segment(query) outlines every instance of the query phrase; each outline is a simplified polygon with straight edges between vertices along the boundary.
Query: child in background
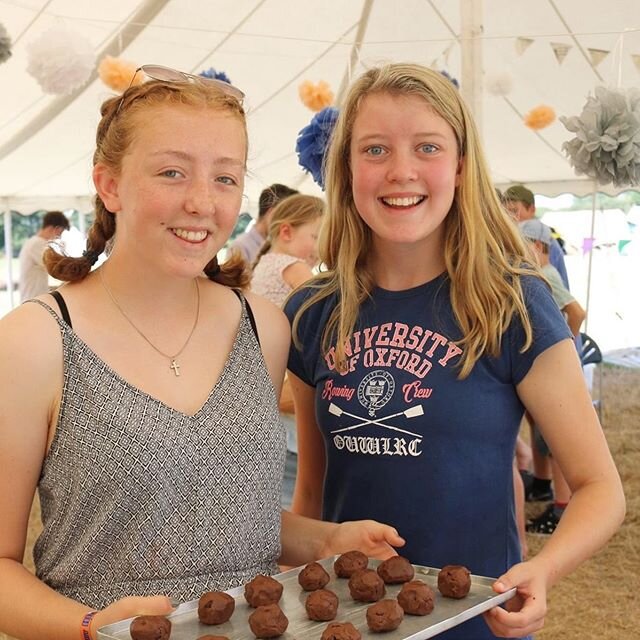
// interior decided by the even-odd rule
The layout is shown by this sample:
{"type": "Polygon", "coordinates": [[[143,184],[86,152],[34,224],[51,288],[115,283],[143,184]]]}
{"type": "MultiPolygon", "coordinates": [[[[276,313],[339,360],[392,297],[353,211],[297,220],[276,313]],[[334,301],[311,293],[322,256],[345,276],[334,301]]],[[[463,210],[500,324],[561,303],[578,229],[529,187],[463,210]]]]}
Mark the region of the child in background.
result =
{"type": "MultiPolygon", "coordinates": [[[[574,337],[579,335],[580,328],[586,316],[586,312],[565,286],[559,272],[550,262],[550,246],[552,242],[552,233],[549,227],[536,218],[520,222],[520,229],[524,237],[529,241],[543,273],[549,282],[553,299],[561,310],[574,337]]],[[[571,491],[556,461],[551,454],[537,426],[532,422],[532,435],[533,445],[541,455],[549,458],[550,462],[554,501],[538,516],[527,523],[526,528],[528,532],[548,535],[554,532],[571,496],[571,491]]]]}
{"type": "Polygon", "coordinates": [[[318,197],[300,194],[287,197],[274,208],[267,238],[256,259],[251,282],[251,289],[254,293],[264,296],[280,308],[291,291],[308,280],[313,276],[312,268],[317,262],[317,246],[321,217],[324,210],[324,202],[318,197]]]}
{"type": "MultiPolygon", "coordinates": [[[[319,228],[325,205],[321,198],[302,194],[289,196],[274,207],[266,240],[256,258],[251,284],[252,292],[263,296],[281,308],[291,291],[308,280],[313,276],[312,269],[317,263],[317,245],[319,228]]],[[[287,456],[284,475],[282,503],[287,508],[291,502],[297,467],[297,444],[293,402],[287,378],[285,378],[279,404],[281,420],[287,431],[287,456]]]]}

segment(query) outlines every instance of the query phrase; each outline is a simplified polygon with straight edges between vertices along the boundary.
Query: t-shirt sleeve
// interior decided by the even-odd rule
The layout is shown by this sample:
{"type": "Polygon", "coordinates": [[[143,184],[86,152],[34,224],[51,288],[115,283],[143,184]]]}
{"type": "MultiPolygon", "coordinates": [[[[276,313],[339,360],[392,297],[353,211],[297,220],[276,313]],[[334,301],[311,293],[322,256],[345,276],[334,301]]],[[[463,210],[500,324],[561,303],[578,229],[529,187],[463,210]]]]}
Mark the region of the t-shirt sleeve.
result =
{"type": "MultiPolygon", "coordinates": [[[[300,318],[296,328],[297,344],[292,331],[292,335],[287,368],[295,375],[310,386],[314,386],[314,364],[318,354],[319,343],[312,328],[315,311],[313,307],[304,312],[300,318]]],[[[284,311],[289,320],[292,330],[295,317],[302,305],[312,293],[311,288],[302,288],[294,293],[288,300],[284,307],[284,311]]]]}
{"type": "Polygon", "coordinates": [[[552,292],[552,296],[560,309],[562,309],[570,303],[574,301],[574,298],[563,283],[559,272],[553,268],[544,272],[551,286],[552,292]]]}
{"type": "Polygon", "coordinates": [[[547,349],[565,339],[573,338],[565,320],[552,296],[551,292],[547,284],[539,278],[534,276],[527,276],[522,279],[522,284],[525,302],[533,330],[533,343],[525,352],[521,353],[525,338],[524,329],[519,318],[513,321],[509,330],[511,334],[510,338],[513,378],[515,384],[520,383],[529,371],[536,358],[547,349]]]}

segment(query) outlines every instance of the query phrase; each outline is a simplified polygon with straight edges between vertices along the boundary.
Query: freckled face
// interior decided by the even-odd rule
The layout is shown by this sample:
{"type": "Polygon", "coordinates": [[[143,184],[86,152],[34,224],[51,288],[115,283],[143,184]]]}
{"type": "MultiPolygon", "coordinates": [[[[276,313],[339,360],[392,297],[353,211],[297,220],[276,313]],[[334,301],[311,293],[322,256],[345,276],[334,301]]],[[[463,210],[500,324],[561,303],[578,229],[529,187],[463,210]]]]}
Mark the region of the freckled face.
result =
{"type": "Polygon", "coordinates": [[[450,125],[421,98],[416,96],[400,96],[381,93],[368,95],[362,102],[355,120],[350,151],[354,201],[359,214],[372,231],[374,249],[392,249],[401,246],[414,248],[420,252],[442,255],[444,250],[443,222],[452,206],[455,190],[459,180],[459,161],[457,144],[454,132],[450,125]]]}
{"type": "Polygon", "coordinates": [[[245,176],[246,138],[242,123],[230,114],[212,109],[177,106],[167,106],[144,111],[133,142],[123,160],[120,176],[116,177],[117,193],[114,203],[106,204],[117,216],[117,241],[113,251],[130,251],[146,262],[168,271],[185,275],[197,275],[222,247],[233,230],[240,208],[245,176]]]}

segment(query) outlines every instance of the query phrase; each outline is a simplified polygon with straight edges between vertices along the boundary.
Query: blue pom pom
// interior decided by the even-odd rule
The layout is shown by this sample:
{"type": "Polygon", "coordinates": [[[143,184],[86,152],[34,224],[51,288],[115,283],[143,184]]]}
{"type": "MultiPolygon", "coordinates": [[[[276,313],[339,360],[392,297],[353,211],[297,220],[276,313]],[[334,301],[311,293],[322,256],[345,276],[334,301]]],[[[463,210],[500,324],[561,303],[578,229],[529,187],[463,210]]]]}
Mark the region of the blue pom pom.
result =
{"type": "Polygon", "coordinates": [[[452,83],[456,88],[457,89],[459,89],[459,83],[457,79],[450,75],[447,71],[441,69],[440,73],[452,83]]]}
{"type": "Polygon", "coordinates": [[[325,155],[340,111],[334,107],[327,107],[314,115],[310,123],[299,132],[296,144],[296,149],[301,167],[311,174],[315,182],[324,190],[324,177],[323,172],[325,155]]]}
{"type": "Polygon", "coordinates": [[[222,71],[216,71],[214,67],[210,67],[209,69],[201,71],[198,75],[206,78],[219,80],[227,83],[232,84],[228,76],[222,71]]]}

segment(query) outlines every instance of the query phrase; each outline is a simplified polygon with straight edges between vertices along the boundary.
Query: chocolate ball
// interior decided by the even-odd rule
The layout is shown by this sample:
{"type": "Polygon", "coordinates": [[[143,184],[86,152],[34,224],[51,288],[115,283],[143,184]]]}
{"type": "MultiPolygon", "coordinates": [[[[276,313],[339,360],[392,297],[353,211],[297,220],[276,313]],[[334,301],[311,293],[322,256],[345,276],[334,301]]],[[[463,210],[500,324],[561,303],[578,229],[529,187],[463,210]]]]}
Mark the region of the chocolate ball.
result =
{"type": "Polygon", "coordinates": [[[217,625],[227,622],[233,614],[235,607],[235,599],[227,593],[218,591],[212,591],[204,594],[200,597],[198,607],[198,617],[200,622],[207,625],[217,625]]]}
{"type": "Polygon", "coordinates": [[[172,623],[165,616],[151,615],[144,615],[135,618],[132,622],[129,630],[132,640],[168,640],[170,636],[172,623]]]}
{"type": "Polygon", "coordinates": [[[413,579],[415,572],[413,566],[406,558],[396,555],[384,561],[378,566],[377,571],[380,576],[386,584],[398,584],[407,582],[413,579]]]}
{"type": "Polygon", "coordinates": [[[396,599],[406,614],[416,615],[425,615],[431,613],[434,608],[435,593],[432,588],[421,580],[413,580],[404,584],[401,589],[396,599]]]}
{"type": "Polygon", "coordinates": [[[376,632],[390,631],[398,628],[403,618],[404,614],[403,610],[396,600],[390,599],[385,599],[375,603],[367,608],[366,615],[367,625],[371,631],[376,632]]]}
{"type": "Polygon", "coordinates": [[[445,597],[459,599],[465,597],[469,592],[471,584],[470,573],[466,567],[459,565],[447,565],[442,568],[438,574],[438,588],[441,594],[445,597]]]}
{"type": "Polygon", "coordinates": [[[257,638],[274,638],[283,634],[288,626],[288,619],[277,604],[268,604],[270,605],[258,606],[248,619],[249,625],[252,631],[257,638]]]}
{"type": "Polygon", "coordinates": [[[355,572],[349,579],[348,585],[351,595],[354,600],[364,602],[375,602],[381,599],[385,594],[385,587],[382,579],[377,572],[371,569],[365,569],[355,572]]]}
{"type": "Polygon", "coordinates": [[[298,581],[303,590],[308,591],[312,591],[324,588],[330,580],[330,576],[320,564],[316,562],[309,563],[298,573],[298,581]]]}
{"type": "Polygon", "coordinates": [[[361,640],[361,634],[353,624],[349,622],[332,622],[327,625],[321,636],[321,640],[361,640]]]}
{"type": "Polygon", "coordinates": [[[366,569],[368,565],[368,557],[359,551],[349,551],[339,556],[334,563],[334,570],[337,576],[343,578],[349,578],[355,571],[366,569]]]}
{"type": "Polygon", "coordinates": [[[277,603],[281,598],[283,590],[283,584],[269,576],[257,575],[255,578],[246,584],[244,594],[249,605],[254,608],[261,606],[273,604],[277,603]]]}
{"type": "Polygon", "coordinates": [[[337,595],[332,591],[324,589],[319,589],[310,593],[306,600],[305,605],[307,614],[310,620],[321,621],[326,621],[333,620],[336,616],[339,601],[337,595]]]}

